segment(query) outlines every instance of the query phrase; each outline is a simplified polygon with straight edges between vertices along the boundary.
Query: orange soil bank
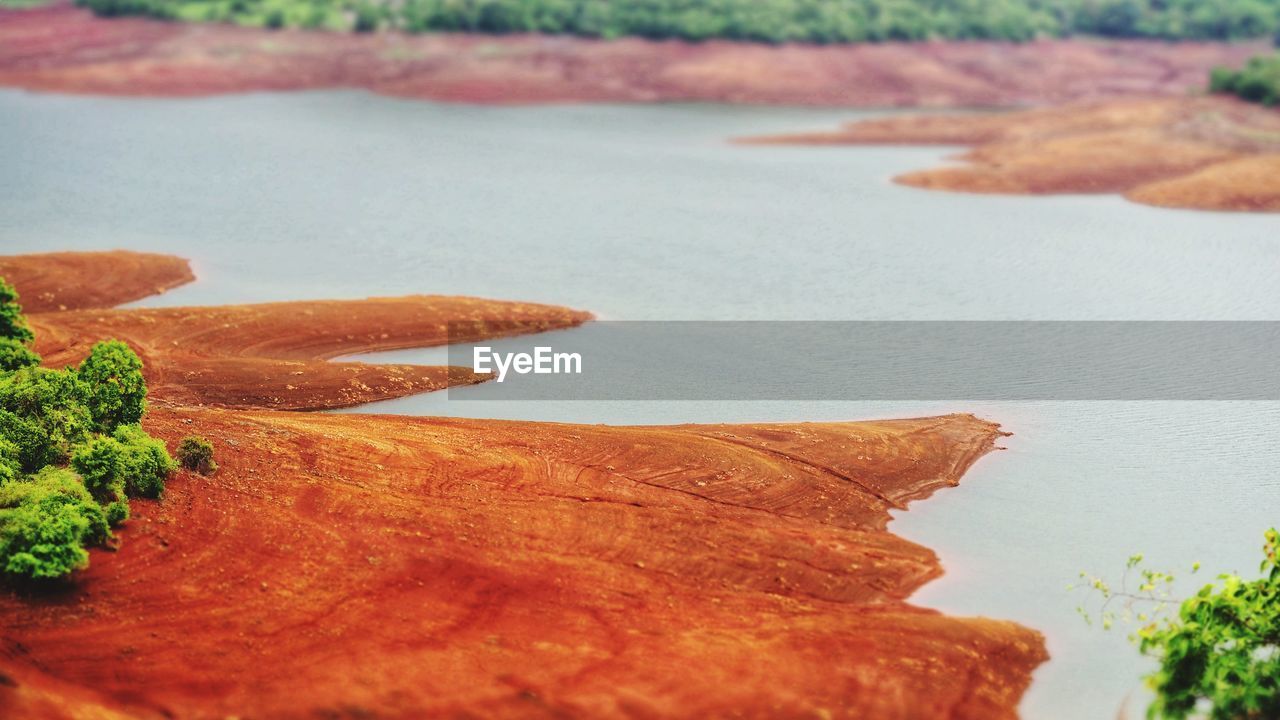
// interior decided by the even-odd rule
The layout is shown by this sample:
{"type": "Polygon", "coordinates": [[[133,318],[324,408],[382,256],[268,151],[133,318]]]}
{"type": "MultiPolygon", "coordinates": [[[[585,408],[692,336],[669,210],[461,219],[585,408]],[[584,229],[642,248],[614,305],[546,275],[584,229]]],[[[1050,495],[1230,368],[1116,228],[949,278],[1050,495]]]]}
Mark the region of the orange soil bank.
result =
{"type": "Polygon", "coordinates": [[[466,324],[467,336],[453,339],[477,339],[571,327],[589,319],[591,314],[552,306],[445,296],[412,296],[345,301],[309,301],[214,307],[74,311],[33,315],[30,320],[37,335],[36,348],[50,365],[59,366],[79,361],[96,341],[113,337],[127,341],[143,358],[152,398],[192,405],[213,405],[238,408],[311,409],[336,408],[485,380],[466,368],[330,362],[330,358],[362,352],[448,344],[450,322],[466,324]]]}
{"type": "Polygon", "coordinates": [[[836,132],[746,139],[752,143],[842,144],[970,144],[978,147],[960,157],[967,165],[909,173],[894,179],[902,184],[931,189],[1009,194],[1122,193],[1134,201],[1163,206],[1219,210],[1280,211],[1280,112],[1226,98],[1197,98],[1116,100],[998,114],[893,117],[851,124],[836,132]]]}
{"type": "Polygon", "coordinates": [[[1204,85],[1209,69],[1218,65],[1241,66],[1248,57],[1266,51],[1267,43],[1120,42],[1047,40],[1021,44],[976,41],[779,47],[718,41],[695,43],[630,39],[603,41],[569,37],[323,33],[291,30],[278,32],[221,25],[168,23],[135,18],[105,20],[65,3],[28,10],[0,10],[0,85],[52,91],[133,95],[180,96],[263,90],[362,88],[386,95],[480,103],[705,101],[866,107],[1015,105],[1137,94],[1179,95],[1204,85]]]}
{"type": "Polygon", "coordinates": [[[1212,210],[1221,209],[1268,211],[1280,211],[1280,152],[1214,164],[1192,173],[1146,184],[1127,193],[1130,199],[1150,205],[1212,210]]]}
{"type": "MultiPolygon", "coordinates": [[[[190,407],[177,388],[154,403],[145,426],[172,446],[183,434],[200,433],[215,442],[220,469],[211,478],[179,472],[160,502],[137,501],[117,552],[94,551],[91,568],[55,592],[0,592],[0,714],[9,717],[689,717],[1008,718],[1045,653],[1039,633],[998,620],[952,618],[905,603],[910,592],[942,572],[934,553],[887,532],[888,510],[955,483],[1001,434],[997,426],[966,415],[875,422],[617,427],[477,420],[314,414],[190,407]]],[[[149,357],[170,364],[159,387],[182,388],[184,354],[160,351],[170,336],[199,349],[218,344],[268,357],[324,357],[373,340],[330,336],[314,329],[278,334],[274,306],[234,306],[149,323],[134,311],[74,311],[37,315],[37,333],[60,333],[54,346],[99,325],[146,340],[149,357]],[[162,335],[142,331],[151,325],[203,327],[213,340],[191,331],[162,335]],[[274,328],[249,344],[252,327],[274,328]]],[[[540,306],[469,305],[447,298],[413,300],[418,315],[375,339],[402,347],[459,311],[520,320],[540,306]]],[[[224,382],[224,404],[254,405],[261,391],[238,375],[224,382]]],[[[365,303],[349,303],[339,312],[320,306],[319,319],[335,322],[365,303]]],[[[375,300],[365,321],[392,319],[375,300]]],[[[331,403],[319,389],[306,402],[331,403]]]]}
{"type": "Polygon", "coordinates": [[[17,287],[37,337],[36,348],[51,367],[78,363],[96,341],[109,338],[124,339],[143,357],[152,400],[238,408],[319,409],[347,406],[485,380],[468,369],[395,364],[335,363],[330,358],[370,351],[443,345],[449,341],[449,324],[453,322],[454,340],[487,338],[575,326],[591,318],[590,314],[552,306],[461,297],[419,296],[343,301],[314,301],[217,307],[95,310],[157,293],[194,280],[186,260],[164,255],[116,251],[38,254],[0,257],[0,274],[17,287]]]}
{"type": "Polygon", "coordinates": [[[168,255],[122,251],[102,252],[69,252],[0,256],[0,276],[21,289],[23,310],[30,314],[50,311],[110,307],[160,293],[195,280],[186,260],[168,255]]]}

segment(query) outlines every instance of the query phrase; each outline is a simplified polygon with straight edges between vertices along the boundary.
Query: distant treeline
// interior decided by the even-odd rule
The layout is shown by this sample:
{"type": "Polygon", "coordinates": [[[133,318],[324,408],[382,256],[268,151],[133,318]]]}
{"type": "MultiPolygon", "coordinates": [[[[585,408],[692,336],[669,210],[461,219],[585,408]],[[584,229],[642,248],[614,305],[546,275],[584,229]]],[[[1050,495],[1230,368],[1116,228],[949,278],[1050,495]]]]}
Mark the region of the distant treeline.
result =
{"type": "Polygon", "coordinates": [[[1275,36],[1280,30],[1280,0],[379,0],[77,0],[101,15],[144,15],[173,20],[218,21],[269,27],[299,27],[365,31],[396,29],[412,32],[451,31],[490,33],[534,32],[611,38],[625,36],[695,40],[714,38],[766,42],[844,43],[870,41],[944,39],[995,39],[1023,41],[1035,38],[1073,35],[1222,40],[1275,36]]]}
{"type": "Polygon", "coordinates": [[[1212,92],[1231,93],[1244,99],[1270,106],[1280,105],[1280,54],[1269,56],[1253,57],[1242,70],[1234,70],[1226,68],[1216,68],[1211,72],[1210,88],[1212,92]]]}

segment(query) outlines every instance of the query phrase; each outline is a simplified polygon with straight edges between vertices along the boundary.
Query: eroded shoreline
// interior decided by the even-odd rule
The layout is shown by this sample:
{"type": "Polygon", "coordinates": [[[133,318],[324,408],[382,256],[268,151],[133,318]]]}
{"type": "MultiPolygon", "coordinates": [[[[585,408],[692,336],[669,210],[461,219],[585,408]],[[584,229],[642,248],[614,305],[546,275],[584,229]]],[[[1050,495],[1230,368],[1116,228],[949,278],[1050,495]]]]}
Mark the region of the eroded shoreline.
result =
{"type": "Polygon", "coordinates": [[[1227,43],[1140,41],[1046,40],[1024,43],[970,41],[778,47],[722,41],[694,43],[630,38],[611,41],[534,35],[364,34],[266,30],[215,24],[189,24],[128,18],[106,20],[64,2],[40,8],[0,11],[0,86],[69,93],[180,97],[255,91],[356,88],[398,97],[491,104],[698,101],[758,104],[863,107],[978,107],[1052,103],[1139,94],[1177,96],[1204,84],[1210,68],[1220,65],[1236,67],[1268,48],[1267,42],[1227,43]]]}
{"type": "Polygon", "coordinates": [[[1175,208],[1240,211],[1280,211],[1280,112],[1226,97],[1122,99],[990,114],[900,116],[853,123],[834,131],[741,139],[746,144],[845,145],[931,144],[976,146],[959,157],[965,164],[908,173],[893,179],[900,184],[927,189],[1000,194],[1118,193],[1138,203],[1175,208]]]}
{"type": "MultiPolygon", "coordinates": [[[[76,584],[49,596],[1,595],[0,703],[22,716],[310,716],[320,714],[540,716],[724,715],[1011,718],[1033,668],[1046,658],[1040,634],[1009,622],[948,617],[904,602],[913,590],[942,572],[933,552],[887,532],[888,510],[955,483],[1000,437],[999,426],[965,415],[874,422],[618,427],[459,419],[335,415],[195,407],[173,391],[159,394],[145,425],[170,443],[193,431],[210,437],[219,448],[217,474],[175,476],[163,502],[138,502],[118,553],[98,553],[76,584]]],[[[274,321],[263,306],[230,306],[146,322],[148,311],[88,309],[34,314],[38,333],[58,335],[71,348],[90,327],[122,333],[148,350],[147,360],[173,367],[159,387],[182,387],[182,355],[145,328],[189,324],[212,334],[184,333],[182,342],[224,345],[274,321]],[[225,312],[244,307],[266,315],[225,329],[225,312]]],[[[349,349],[352,337],[317,338],[305,332],[265,336],[273,356],[317,358],[349,349]]],[[[426,342],[459,307],[443,301],[394,327],[394,342],[426,342]]],[[[373,327],[401,316],[402,308],[375,301],[344,303],[340,315],[373,327]]],[[[474,300],[499,323],[535,311],[542,317],[577,318],[565,309],[474,300]]],[[[259,381],[228,376],[222,393],[244,392],[241,408],[258,402],[259,381]]],[[[323,405],[328,396],[319,390],[301,395],[323,405]]],[[[101,254],[104,263],[137,259],[101,254]]],[[[293,370],[270,365],[263,376],[293,370]]]]}

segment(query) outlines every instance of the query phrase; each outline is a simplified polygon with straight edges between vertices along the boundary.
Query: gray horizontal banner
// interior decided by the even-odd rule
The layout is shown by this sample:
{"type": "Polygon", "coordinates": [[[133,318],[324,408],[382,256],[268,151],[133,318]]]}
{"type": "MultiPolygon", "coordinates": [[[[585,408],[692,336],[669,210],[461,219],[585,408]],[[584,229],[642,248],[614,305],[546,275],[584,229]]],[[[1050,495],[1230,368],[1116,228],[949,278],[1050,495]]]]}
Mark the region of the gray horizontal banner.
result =
{"type": "Polygon", "coordinates": [[[450,391],[450,400],[472,401],[495,400],[1280,400],[1280,322],[1057,321],[863,322],[604,322],[567,330],[475,342],[475,327],[464,324],[450,326],[449,364],[495,373],[491,383],[450,391]]]}

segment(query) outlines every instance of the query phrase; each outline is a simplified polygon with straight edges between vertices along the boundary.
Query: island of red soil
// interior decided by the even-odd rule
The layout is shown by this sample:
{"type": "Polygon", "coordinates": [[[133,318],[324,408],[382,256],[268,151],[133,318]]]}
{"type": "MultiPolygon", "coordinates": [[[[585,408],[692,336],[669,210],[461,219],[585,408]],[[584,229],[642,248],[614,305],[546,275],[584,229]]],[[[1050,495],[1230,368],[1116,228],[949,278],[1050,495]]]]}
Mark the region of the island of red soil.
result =
{"type": "Polygon", "coordinates": [[[853,123],[837,131],[745,139],[747,143],[826,144],[910,144],[977,145],[959,157],[966,164],[910,173],[894,178],[901,184],[930,189],[1007,194],[1121,193],[1131,200],[1152,205],[1210,210],[1280,211],[1280,112],[1226,97],[1110,100],[1012,112],[957,115],[899,116],[853,123]]]}
{"type": "MultiPolygon", "coordinates": [[[[94,551],[90,568],[58,588],[0,590],[0,716],[30,718],[691,717],[1012,718],[1033,669],[1046,658],[1040,634],[1006,621],[950,617],[906,603],[913,590],[942,572],[933,552],[887,532],[890,511],[956,482],[1002,435],[997,426],[966,415],[875,422],[635,427],[307,413],[191,406],[190,397],[210,398],[208,372],[219,372],[218,405],[314,408],[346,403],[344,389],[317,382],[302,392],[281,387],[276,364],[259,368],[280,387],[280,398],[263,398],[262,379],[209,366],[239,358],[302,363],[309,374],[329,356],[354,350],[440,341],[442,322],[475,320],[477,332],[580,323],[584,315],[557,308],[450,297],[196,309],[53,311],[32,316],[44,351],[70,358],[92,337],[120,334],[162,369],[145,427],[172,445],[194,432],[212,439],[220,468],[211,477],[180,471],[159,502],[137,501],[117,552],[94,551]]],[[[67,307],[97,304],[55,281],[67,307]]],[[[91,264],[151,263],[129,255],[102,254],[91,264]]]]}
{"type": "Polygon", "coordinates": [[[1210,68],[1220,65],[1238,66],[1267,49],[1267,43],[1217,43],[1134,41],[1044,40],[1022,44],[976,41],[779,47],[722,41],[694,43],[630,38],[612,41],[532,35],[491,36],[451,34],[427,35],[334,33],[296,30],[274,31],[225,25],[172,23],[136,18],[107,20],[63,2],[41,8],[0,11],[0,85],[62,92],[166,96],[181,96],[262,90],[360,88],[387,95],[479,103],[707,101],[771,104],[878,107],[897,106],[1000,106],[1135,94],[1180,95],[1203,84],[1210,68]]]}

